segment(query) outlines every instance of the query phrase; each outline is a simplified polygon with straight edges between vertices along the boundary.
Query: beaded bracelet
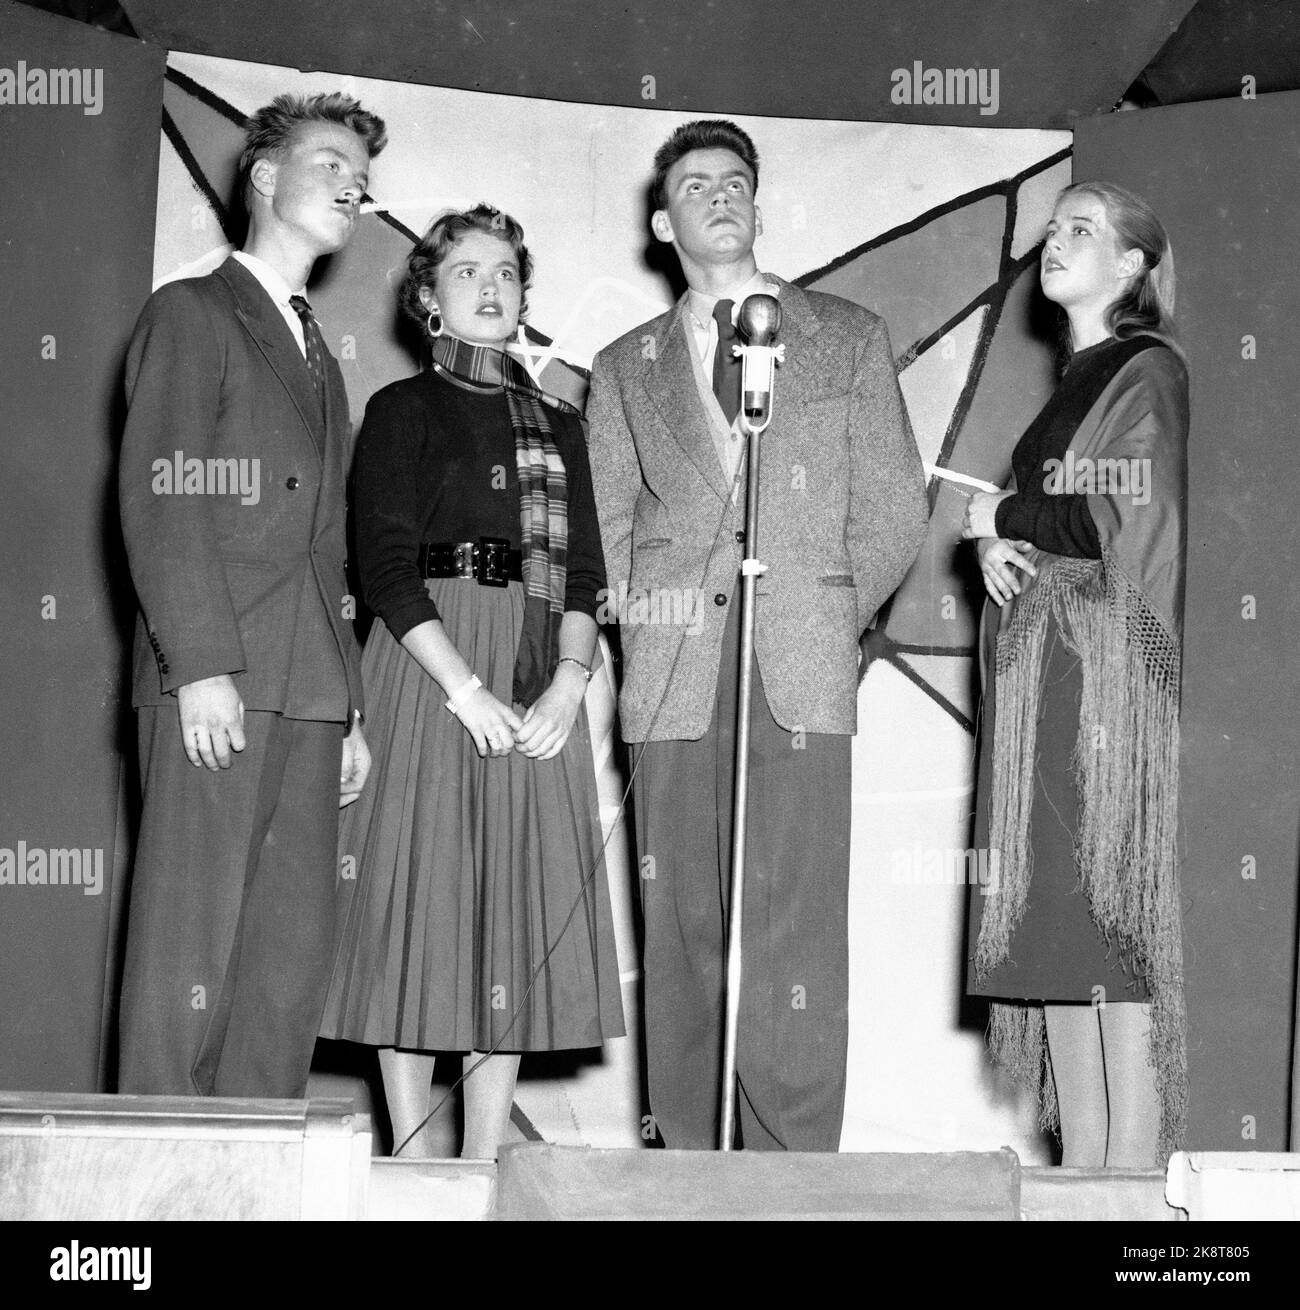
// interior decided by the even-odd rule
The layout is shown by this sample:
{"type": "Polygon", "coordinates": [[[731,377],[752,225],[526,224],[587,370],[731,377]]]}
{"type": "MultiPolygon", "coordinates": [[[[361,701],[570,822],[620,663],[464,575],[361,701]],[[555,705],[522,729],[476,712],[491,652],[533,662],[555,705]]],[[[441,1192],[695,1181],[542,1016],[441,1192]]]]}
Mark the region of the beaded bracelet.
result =
{"type": "Polygon", "coordinates": [[[557,669],[559,664],[570,663],[577,665],[583,672],[585,681],[590,682],[594,675],[593,671],[590,666],[579,660],[574,657],[561,657],[557,662],[557,669]]]}

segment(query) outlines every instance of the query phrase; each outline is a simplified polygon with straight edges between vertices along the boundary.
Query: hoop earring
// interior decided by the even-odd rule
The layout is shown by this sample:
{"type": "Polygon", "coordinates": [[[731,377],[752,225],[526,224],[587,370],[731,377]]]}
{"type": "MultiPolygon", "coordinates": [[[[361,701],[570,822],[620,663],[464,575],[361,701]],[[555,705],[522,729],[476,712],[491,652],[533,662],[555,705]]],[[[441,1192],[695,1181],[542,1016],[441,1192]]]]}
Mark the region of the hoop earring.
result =
{"type": "Polygon", "coordinates": [[[426,320],[426,330],[430,338],[436,338],[443,334],[443,321],[440,313],[436,308],[429,311],[426,320]],[[436,314],[437,318],[437,328],[434,327],[433,322],[436,314]]]}

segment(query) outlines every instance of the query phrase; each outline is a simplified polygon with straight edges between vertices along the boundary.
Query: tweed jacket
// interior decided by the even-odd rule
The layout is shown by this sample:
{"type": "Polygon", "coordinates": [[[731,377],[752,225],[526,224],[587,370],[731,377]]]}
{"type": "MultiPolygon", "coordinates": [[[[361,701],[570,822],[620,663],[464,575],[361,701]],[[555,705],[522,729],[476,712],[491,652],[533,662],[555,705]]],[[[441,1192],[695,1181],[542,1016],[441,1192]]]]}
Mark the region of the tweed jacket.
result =
{"type": "MultiPolygon", "coordinates": [[[[902,402],[884,320],[856,304],[769,277],[779,286],[785,363],[777,368],[772,421],[761,437],[758,557],[768,567],[757,584],[756,655],[771,712],[786,730],[842,734],[856,732],[859,638],[919,553],[928,515],[922,467],[902,402]]],[[[744,492],[735,495],[718,457],[688,351],[695,349],[678,305],[623,336],[597,355],[588,406],[590,460],[610,589],[609,616],[620,618],[624,671],[619,703],[623,736],[628,742],[701,738],[712,719],[722,643],[729,607],[740,602],[739,574],[743,554],[744,492]]]]}

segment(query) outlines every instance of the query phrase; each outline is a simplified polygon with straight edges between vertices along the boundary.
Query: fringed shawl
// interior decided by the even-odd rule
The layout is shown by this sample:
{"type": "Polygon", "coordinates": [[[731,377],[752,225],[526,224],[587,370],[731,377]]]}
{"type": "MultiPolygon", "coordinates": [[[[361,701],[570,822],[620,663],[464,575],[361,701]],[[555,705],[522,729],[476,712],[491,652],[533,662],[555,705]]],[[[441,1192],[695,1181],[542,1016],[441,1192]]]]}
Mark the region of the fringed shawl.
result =
{"type": "MultiPolygon", "coordinates": [[[[1075,867],[1099,929],[1145,979],[1151,996],[1151,1052],[1162,1109],[1159,1149],[1162,1160],[1181,1143],[1186,1113],[1186,1068],[1180,913],[1175,848],[1178,789],[1178,715],[1185,556],[1187,385],[1184,366],[1173,352],[1155,343],[1120,366],[1069,442],[1075,469],[1095,479],[1082,487],[1102,545],[1100,561],[1035,552],[1038,574],[1002,612],[992,674],[996,679],[989,844],[1001,860],[998,889],[986,899],[974,962],[981,979],[1008,958],[1011,939],[1025,911],[1032,874],[1030,819],[1045,637],[1050,616],[1082,664],[1083,697],[1072,765],[1080,798],[1075,867]],[[1101,459],[1145,461],[1147,498],[1107,490],[1094,477],[1101,459]]],[[[995,1002],[991,1009],[990,1044],[995,1058],[1038,1095],[1041,1125],[1057,1130],[1059,1121],[1041,1006],[995,1002]]]]}

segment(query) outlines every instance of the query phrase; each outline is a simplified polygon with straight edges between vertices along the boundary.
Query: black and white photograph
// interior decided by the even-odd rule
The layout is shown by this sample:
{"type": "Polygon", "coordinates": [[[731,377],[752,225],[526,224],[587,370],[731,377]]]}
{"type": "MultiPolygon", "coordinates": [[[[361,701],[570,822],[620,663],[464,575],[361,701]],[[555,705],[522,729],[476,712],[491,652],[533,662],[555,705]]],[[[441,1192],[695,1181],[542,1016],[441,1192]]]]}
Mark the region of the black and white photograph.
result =
{"type": "Polygon", "coordinates": [[[818,1240],[852,1253],[846,1221],[901,1221],[867,1241],[882,1277],[940,1287],[986,1250],[977,1220],[1041,1223],[1022,1269],[1068,1284],[1271,1282],[1286,1220],[1300,1219],[1300,514],[1300,7],[1292,0],[785,0],[351,0],[0,0],[0,462],[0,689],[0,1220],[18,1286],[90,1281],[177,1297],[198,1286],[189,1256],[221,1220],[328,1292],[330,1252],[356,1234],[377,1259],[400,1221],[817,1221],[818,1240]]]}

